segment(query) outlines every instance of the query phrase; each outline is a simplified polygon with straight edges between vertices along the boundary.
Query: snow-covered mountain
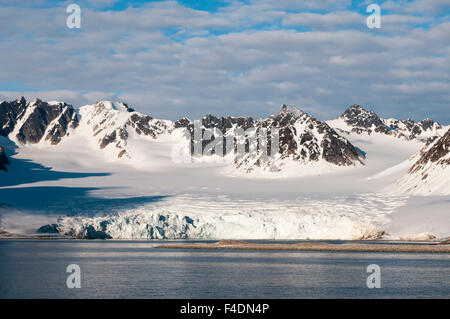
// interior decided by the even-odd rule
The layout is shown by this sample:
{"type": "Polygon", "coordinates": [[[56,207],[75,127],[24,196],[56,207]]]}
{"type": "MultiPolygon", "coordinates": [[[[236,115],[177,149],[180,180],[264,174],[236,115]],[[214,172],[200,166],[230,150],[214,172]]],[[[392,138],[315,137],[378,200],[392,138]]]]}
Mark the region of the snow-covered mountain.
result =
{"type": "MultiPolygon", "coordinates": [[[[130,164],[136,163],[132,160],[139,157],[141,163],[146,155],[138,152],[139,147],[132,147],[146,140],[161,141],[161,135],[167,136],[170,143],[178,143],[194,156],[195,145],[194,122],[185,118],[176,121],[160,120],[138,112],[121,102],[100,101],[95,104],[83,106],[77,111],[70,105],[60,102],[44,102],[39,99],[29,103],[23,98],[12,102],[1,102],[0,107],[0,124],[2,128],[1,134],[8,137],[19,145],[30,144],[59,144],[64,137],[77,136],[86,139],[86,143],[93,145],[98,151],[102,151],[112,159],[129,160],[130,164]]],[[[254,120],[250,117],[217,117],[210,115],[201,118],[199,127],[201,143],[200,152],[202,156],[216,155],[231,156],[231,162],[241,171],[250,172],[256,169],[275,172],[291,167],[295,170],[306,164],[315,164],[319,172],[324,168],[364,164],[364,156],[362,152],[325,123],[303,112],[295,107],[284,105],[278,115],[263,119],[254,120]],[[214,132],[222,135],[224,152],[218,153],[213,150],[209,154],[205,152],[212,142],[220,139],[214,132]],[[238,145],[243,145],[243,154],[239,153],[238,145]],[[227,144],[227,137],[231,139],[232,145],[227,144]],[[276,142],[272,137],[277,134],[276,142]],[[214,133],[208,135],[206,131],[214,133]]]]}
{"type": "Polygon", "coordinates": [[[339,118],[327,122],[330,126],[344,132],[350,132],[360,134],[368,134],[377,133],[389,135],[393,137],[409,140],[415,139],[428,144],[432,142],[437,137],[445,133],[446,128],[428,118],[416,123],[413,119],[401,120],[391,118],[387,119],[380,118],[373,110],[369,111],[359,105],[351,105],[339,118]]]}
{"type": "Polygon", "coordinates": [[[432,143],[424,148],[411,160],[414,164],[410,168],[407,174],[395,183],[391,188],[393,193],[400,194],[429,195],[429,194],[438,195],[450,195],[450,128],[443,136],[437,139],[432,143]]]}
{"type": "MultiPolygon", "coordinates": [[[[370,178],[375,178],[391,175],[397,172],[406,171],[411,165],[415,164],[409,171],[407,175],[385,189],[394,194],[418,194],[423,195],[436,194],[446,194],[447,190],[441,187],[450,183],[450,167],[445,160],[434,163],[430,162],[426,165],[422,164],[426,161],[421,159],[421,170],[414,162],[419,160],[423,154],[432,149],[433,145],[442,145],[443,136],[450,128],[450,126],[444,126],[430,119],[425,119],[417,123],[411,119],[405,120],[400,120],[391,118],[387,119],[380,118],[374,111],[369,111],[359,105],[352,105],[338,118],[327,122],[330,126],[334,128],[341,134],[354,143],[358,141],[357,145],[363,142],[368,143],[385,144],[392,143],[388,140],[393,140],[405,141],[405,143],[419,143],[422,149],[410,158],[401,163],[395,163],[395,165],[378,173],[370,178]],[[439,139],[442,144],[437,144],[439,139]],[[436,177],[430,177],[436,175],[436,177]]],[[[371,155],[367,153],[368,161],[371,161],[371,155]]]]}
{"type": "MultiPolygon", "coordinates": [[[[366,161],[365,145],[360,144],[361,139],[354,137],[375,135],[392,137],[396,139],[427,144],[437,140],[449,128],[429,119],[418,122],[411,120],[382,119],[374,111],[368,111],[359,105],[352,105],[337,119],[323,122],[292,106],[283,105],[279,114],[256,120],[250,117],[218,117],[208,115],[195,122],[183,117],[179,121],[160,120],[136,111],[123,102],[100,101],[95,104],[83,106],[77,110],[70,105],[63,102],[26,101],[23,97],[14,101],[0,103],[0,135],[7,137],[18,145],[47,145],[50,149],[59,148],[61,144],[70,144],[74,138],[91,147],[110,161],[119,161],[133,166],[138,164],[153,165],[153,155],[157,153],[170,153],[174,145],[184,149],[183,153],[191,158],[196,158],[196,134],[200,134],[200,156],[207,157],[220,156],[227,159],[239,171],[246,173],[256,171],[283,172],[285,176],[296,175],[321,174],[340,167],[364,165],[366,161]],[[238,152],[239,145],[243,146],[243,154],[238,152]],[[277,144],[272,138],[276,134],[277,144]],[[249,141],[257,141],[256,146],[249,141]],[[221,151],[218,155],[217,146],[221,151]]],[[[2,168],[6,169],[7,156],[2,151],[2,168]]],[[[367,160],[372,160],[370,153],[367,160]]]]}
{"type": "Polygon", "coordinates": [[[173,130],[173,121],[159,120],[135,111],[125,103],[119,102],[114,103],[107,101],[100,101],[93,105],[87,105],[80,108],[79,113],[81,118],[79,128],[79,134],[85,134],[87,139],[94,138],[100,150],[108,149],[117,154],[115,157],[120,158],[131,158],[132,156],[128,147],[128,143],[131,135],[135,135],[154,138],[155,140],[159,135],[173,130]]]}
{"type": "MultiPolygon", "coordinates": [[[[274,172],[282,170],[289,164],[296,164],[324,163],[339,166],[350,166],[358,163],[363,164],[364,155],[346,139],[338,134],[324,122],[318,120],[293,106],[283,105],[279,114],[268,118],[255,120],[250,117],[217,117],[210,115],[202,118],[199,127],[203,135],[206,129],[218,129],[223,135],[223,150],[221,155],[226,155],[226,138],[231,137],[234,142],[244,137],[238,134],[238,130],[250,132],[244,138],[249,139],[258,139],[262,146],[252,151],[248,150],[251,146],[247,142],[245,146],[245,154],[241,158],[235,157],[234,162],[237,167],[249,172],[257,168],[267,169],[274,172]],[[278,146],[272,150],[271,143],[275,143],[271,139],[276,133],[278,137],[278,146]],[[269,160],[263,159],[263,154],[269,155],[269,160]],[[263,136],[257,135],[261,130],[265,132],[263,136]],[[267,151],[263,153],[263,147],[267,147],[267,151]],[[271,154],[273,152],[279,154],[271,154]]],[[[187,128],[190,134],[192,144],[194,144],[194,123],[186,118],[175,123],[175,128],[187,128]]],[[[204,140],[201,146],[203,152],[211,140],[204,140]]],[[[232,149],[236,154],[236,146],[232,149]]],[[[191,150],[194,155],[194,147],[191,150]]],[[[215,154],[213,149],[211,154],[215,154]]]]}

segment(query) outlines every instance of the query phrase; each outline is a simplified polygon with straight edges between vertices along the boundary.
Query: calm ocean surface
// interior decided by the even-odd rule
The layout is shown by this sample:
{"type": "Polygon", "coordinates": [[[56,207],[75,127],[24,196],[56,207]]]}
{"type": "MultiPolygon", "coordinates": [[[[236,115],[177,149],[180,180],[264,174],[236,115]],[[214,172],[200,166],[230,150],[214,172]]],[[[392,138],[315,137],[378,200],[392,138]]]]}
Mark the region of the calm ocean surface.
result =
{"type": "Polygon", "coordinates": [[[244,251],[161,249],[153,248],[161,241],[87,241],[65,240],[0,240],[0,298],[450,298],[450,254],[398,253],[289,252],[265,251],[244,251]],[[66,267],[70,264],[78,264],[81,269],[81,289],[69,289],[66,285],[66,267]],[[369,289],[366,285],[367,274],[366,269],[369,264],[378,264],[381,268],[381,289],[369,289]]]}

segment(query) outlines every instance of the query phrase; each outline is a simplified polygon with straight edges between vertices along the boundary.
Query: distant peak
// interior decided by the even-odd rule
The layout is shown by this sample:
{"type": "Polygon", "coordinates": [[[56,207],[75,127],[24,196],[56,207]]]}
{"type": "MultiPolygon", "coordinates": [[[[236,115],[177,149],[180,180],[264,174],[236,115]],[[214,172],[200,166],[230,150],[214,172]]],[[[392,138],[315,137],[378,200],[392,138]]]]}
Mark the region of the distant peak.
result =
{"type": "Polygon", "coordinates": [[[362,128],[370,128],[374,126],[380,130],[386,131],[387,127],[380,118],[375,112],[366,110],[365,108],[360,105],[354,104],[349,107],[341,116],[347,124],[355,126],[362,128]]]}
{"type": "Polygon", "coordinates": [[[295,106],[294,106],[283,104],[282,108],[279,114],[282,115],[290,115],[295,118],[298,118],[306,114],[306,113],[301,110],[295,106]]]}
{"type": "Polygon", "coordinates": [[[357,104],[354,104],[347,108],[347,110],[343,113],[345,114],[350,112],[358,114],[365,113],[373,113],[373,111],[369,111],[362,106],[357,104]]]}
{"type": "Polygon", "coordinates": [[[374,111],[370,110],[371,111],[368,110],[362,106],[357,104],[354,104],[352,105],[346,109],[342,115],[342,117],[347,118],[365,116],[378,117],[374,111]]]}
{"type": "Polygon", "coordinates": [[[24,97],[23,95],[20,99],[18,99],[16,100],[22,104],[26,104],[27,102],[25,98],[24,97]]]}

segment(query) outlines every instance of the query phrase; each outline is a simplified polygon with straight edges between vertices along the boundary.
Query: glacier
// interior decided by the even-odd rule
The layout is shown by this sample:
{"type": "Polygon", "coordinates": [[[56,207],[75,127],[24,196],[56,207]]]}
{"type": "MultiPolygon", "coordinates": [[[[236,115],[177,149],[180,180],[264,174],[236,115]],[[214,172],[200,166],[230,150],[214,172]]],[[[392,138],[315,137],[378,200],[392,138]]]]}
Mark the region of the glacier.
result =
{"type": "Polygon", "coordinates": [[[383,227],[388,223],[390,214],[398,207],[404,205],[406,197],[394,197],[381,194],[359,194],[351,197],[342,196],[326,200],[307,198],[291,200],[268,200],[264,201],[242,200],[234,200],[225,197],[191,196],[186,195],[169,198],[157,203],[152,203],[111,213],[98,213],[88,216],[65,216],[57,218],[56,222],[42,227],[40,231],[50,233],[56,232],[67,236],[79,238],[146,239],[272,239],[276,240],[299,239],[340,239],[345,240],[368,239],[377,239],[386,234],[383,227]]]}

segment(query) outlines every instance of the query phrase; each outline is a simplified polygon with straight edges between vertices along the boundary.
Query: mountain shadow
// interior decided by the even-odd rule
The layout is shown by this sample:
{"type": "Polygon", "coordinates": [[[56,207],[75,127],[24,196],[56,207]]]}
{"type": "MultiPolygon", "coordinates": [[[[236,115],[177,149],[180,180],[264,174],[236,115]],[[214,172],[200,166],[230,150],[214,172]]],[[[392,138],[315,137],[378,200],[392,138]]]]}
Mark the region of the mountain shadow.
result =
{"type": "Polygon", "coordinates": [[[121,198],[103,198],[91,196],[90,192],[101,189],[92,187],[71,187],[49,186],[38,186],[35,187],[4,188],[0,189],[0,200],[4,208],[10,207],[14,209],[25,210],[36,213],[41,213],[63,215],[90,215],[102,213],[111,213],[125,209],[131,209],[139,207],[145,204],[160,201],[168,196],[145,196],[121,198]]]}
{"type": "Polygon", "coordinates": [[[51,168],[35,162],[29,159],[21,159],[12,157],[17,153],[17,146],[12,142],[3,138],[0,140],[0,144],[4,147],[6,154],[9,160],[8,168],[7,172],[0,171],[0,187],[14,186],[42,181],[52,181],[71,178],[83,178],[97,176],[106,176],[111,175],[111,173],[103,172],[95,173],[67,172],[51,170],[51,168]]]}

